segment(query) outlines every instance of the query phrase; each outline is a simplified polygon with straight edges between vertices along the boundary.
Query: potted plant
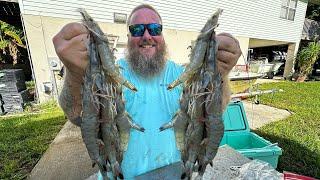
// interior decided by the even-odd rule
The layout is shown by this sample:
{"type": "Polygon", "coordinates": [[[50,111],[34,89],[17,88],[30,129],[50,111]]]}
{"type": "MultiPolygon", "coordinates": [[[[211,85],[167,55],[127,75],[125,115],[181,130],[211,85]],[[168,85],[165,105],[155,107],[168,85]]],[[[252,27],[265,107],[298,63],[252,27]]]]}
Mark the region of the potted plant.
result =
{"type": "Polygon", "coordinates": [[[302,48],[300,52],[298,53],[297,58],[298,76],[296,80],[298,82],[304,82],[306,78],[311,72],[314,64],[319,57],[320,55],[320,42],[319,42],[313,41],[315,42],[310,42],[307,47],[302,48]]]}

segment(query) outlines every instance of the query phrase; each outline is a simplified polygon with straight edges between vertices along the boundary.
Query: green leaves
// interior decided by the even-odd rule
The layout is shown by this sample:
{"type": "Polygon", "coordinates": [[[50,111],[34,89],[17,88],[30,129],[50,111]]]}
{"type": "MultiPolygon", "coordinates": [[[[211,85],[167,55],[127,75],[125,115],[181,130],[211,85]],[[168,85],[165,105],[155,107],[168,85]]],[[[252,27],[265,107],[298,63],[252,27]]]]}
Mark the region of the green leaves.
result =
{"type": "Polygon", "coordinates": [[[304,48],[298,53],[297,58],[297,64],[299,69],[299,73],[303,75],[307,75],[311,73],[313,66],[315,62],[318,58],[320,55],[320,43],[318,42],[310,42],[307,47],[304,48]]]}
{"type": "Polygon", "coordinates": [[[0,60],[1,62],[5,62],[5,59],[1,57],[2,54],[7,55],[5,54],[9,54],[13,60],[14,65],[16,62],[17,64],[18,52],[18,46],[24,48],[26,48],[23,41],[23,31],[5,22],[0,20],[0,60]]]}
{"type": "Polygon", "coordinates": [[[3,33],[6,33],[4,34],[10,37],[14,40],[20,45],[23,45],[22,41],[19,35],[13,31],[7,31],[3,33]]]}
{"type": "Polygon", "coordinates": [[[9,42],[4,40],[3,40],[1,41],[0,42],[0,49],[3,50],[9,45],[9,42]]]}

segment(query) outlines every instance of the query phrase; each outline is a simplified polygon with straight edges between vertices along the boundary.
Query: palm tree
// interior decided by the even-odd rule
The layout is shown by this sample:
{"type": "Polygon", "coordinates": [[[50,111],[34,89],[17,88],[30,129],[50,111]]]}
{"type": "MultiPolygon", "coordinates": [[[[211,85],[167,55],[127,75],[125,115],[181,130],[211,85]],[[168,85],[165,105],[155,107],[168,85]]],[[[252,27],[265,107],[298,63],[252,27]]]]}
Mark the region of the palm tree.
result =
{"type": "Polygon", "coordinates": [[[9,54],[13,60],[13,64],[16,64],[18,59],[19,54],[17,53],[19,52],[18,47],[26,48],[26,47],[23,42],[24,37],[22,37],[23,33],[21,30],[5,22],[0,20],[0,62],[4,63],[6,60],[2,57],[2,53],[4,55],[9,54]]]}
{"type": "Polygon", "coordinates": [[[304,48],[298,53],[297,60],[299,71],[297,81],[302,82],[306,79],[306,78],[312,71],[313,66],[317,59],[319,58],[320,54],[320,42],[319,42],[313,41],[315,42],[310,42],[307,47],[304,48]]]}

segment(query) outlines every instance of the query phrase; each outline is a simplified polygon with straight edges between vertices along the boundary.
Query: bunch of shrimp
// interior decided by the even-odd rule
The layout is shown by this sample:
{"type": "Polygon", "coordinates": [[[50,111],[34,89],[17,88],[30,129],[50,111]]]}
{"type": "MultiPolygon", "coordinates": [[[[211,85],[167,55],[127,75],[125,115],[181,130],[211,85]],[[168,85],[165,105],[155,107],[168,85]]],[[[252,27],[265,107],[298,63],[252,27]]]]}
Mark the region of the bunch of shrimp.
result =
{"type": "Polygon", "coordinates": [[[93,167],[96,163],[105,180],[108,179],[108,171],[116,180],[117,178],[124,179],[123,175],[120,164],[121,164],[124,152],[127,148],[130,130],[132,128],[142,132],[145,129],[134,123],[129,115],[125,110],[122,91],[122,86],[125,86],[133,91],[137,91],[137,89],[129,82],[122,78],[119,69],[115,64],[113,52],[109,47],[109,43],[101,29],[98,25],[89,15],[84,9],[79,9],[80,12],[83,18],[83,23],[89,31],[90,40],[87,49],[88,49],[89,63],[85,73],[84,82],[82,88],[82,111],[81,134],[89,155],[93,163],[93,167]]]}
{"type": "Polygon", "coordinates": [[[178,148],[181,152],[183,164],[183,173],[181,176],[182,179],[190,179],[193,171],[198,171],[197,179],[201,179],[208,164],[211,164],[217,152],[219,145],[224,133],[224,126],[222,118],[223,109],[222,102],[222,78],[217,68],[217,50],[218,44],[215,39],[215,29],[217,26],[218,18],[222,11],[220,8],[218,11],[211,16],[202,29],[191,52],[190,63],[186,66],[185,70],[178,79],[171,83],[168,87],[169,90],[183,83],[183,92],[180,99],[180,108],[173,118],[172,121],[160,127],[160,131],[173,127],[175,131],[176,141],[178,148]]]}

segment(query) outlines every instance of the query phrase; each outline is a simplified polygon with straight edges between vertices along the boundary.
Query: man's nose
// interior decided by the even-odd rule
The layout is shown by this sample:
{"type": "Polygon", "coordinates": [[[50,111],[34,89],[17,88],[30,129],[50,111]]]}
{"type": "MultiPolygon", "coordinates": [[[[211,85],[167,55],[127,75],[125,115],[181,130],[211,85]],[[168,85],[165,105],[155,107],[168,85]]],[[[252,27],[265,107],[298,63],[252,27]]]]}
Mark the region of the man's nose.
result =
{"type": "Polygon", "coordinates": [[[148,40],[149,40],[153,37],[149,34],[149,32],[146,28],[143,35],[143,39],[148,40]]]}

